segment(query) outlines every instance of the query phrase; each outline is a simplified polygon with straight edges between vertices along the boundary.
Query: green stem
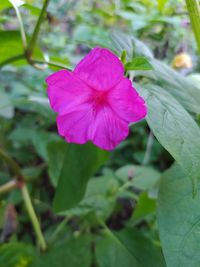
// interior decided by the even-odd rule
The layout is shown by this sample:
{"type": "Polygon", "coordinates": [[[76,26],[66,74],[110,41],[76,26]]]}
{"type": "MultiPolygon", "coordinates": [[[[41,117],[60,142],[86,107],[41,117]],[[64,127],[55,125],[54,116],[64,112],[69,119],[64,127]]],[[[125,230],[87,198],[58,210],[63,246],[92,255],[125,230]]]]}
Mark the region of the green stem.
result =
{"type": "Polygon", "coordinates": [[[16,4],[15,5],[15,1],[10,0],[10,1],[13,6],[13,7],[15,10],[19,23],[20,27],[20,31],[23,45],[24,49],[24,51],[27,47],[27,41],[24,27],[21,15],[19,10],[16,4]]]}
{"type": "Polygon", "coordinates": [[[9,58],[4,61],[0,63],[0,68],[2,68],[4,66],[14,62],[25,58],[24,54],[21,54],[17,55],[13,57],[9,58]]]}
{"type": "Polygon", "coordinates": [[[16,174],[18,182],[19,181],[24,181],[24,178],[20,168],[18,164],[4,151],[0,148],[0,158],[6,162],[14,174],[16,174]]]}
{"type": "Polygon", "coordinates": [[[53,243],[56,239],[57,237],[66,225],[66,224],[69,219],[68,217],[65,217],[63,221],[59,224],[51,236],[50,236],[48,244],[49,243],[53,243]]]}
{"type": "Polygon", "coordinates": [[[150,160],[152,149],[154,140],[154,136],[151,130],[148,137],[146,149],[144,157],[142,164],[143,165],[148,165],[150,160]]]}
{"type": "Polygon", "coordinates": [[[41,64],[45,64],[50,66],[59,68],[66,69],[70,71],[72,71],[72,69],[71,68],[67,68],[66,66],[55,62],[47,61],[38,60],[32,59],[34,60],[30,60],[34,63],[41,64]]]}
{"type": "MultiPolygon", "coordinates": [[[[28,212],[34,229],[40,246],[41,250],[46,250],[47,246],[42,233],[41,230],[40,225],[33,207],[29,194],[28,190],[25,183],[25,178],[21,171],[21,170],[18,164],[4,151],[0,148],[0,158],[5,161],[12,171],[17,177],[16,178],[16,187],[19,187],[22,193],[23,198],[28,212]]],[[[2,192],[4,192],[11,189],[11,187],[14,187],[14,182],[3,186],[3,189],[1,186],[2,192]]]]}
{"type": "Polygon", "coordinates": [[[197,0],[186,0],[186,3],[190,19],[193,30],[196,40],[198,46],[199,54],[200,52],[200,8],[199,1],[197,0]]]}
{"type": "Polygon", "coordinates": [[[37,217],[33,207],[29,193],[26,185],[24,183],[23,186],[21,188],[22,195],[25,203],[25,205],[29,215],[34,229],[38,240],[39,245],[42,251],[45,251],[47,248],[47,246],[41,230],[40,224],[37,217]]]}
{"type": "Polygon", "coordinates": [[[12,180],[3,185],[0,186],[0,195],[3,194],[7,193],[14,189],[15,188],[19,187],[18,186],[18,182],[15,178],[14,180],[12,180]]]}
{"type": "Polygon", "coordinates": [[[28,45],[27,52],[28,57],[31,58],[32,55],[34,50],[35,44],[36,44],[40,29],[41,24],[43,20],[47,7],[50,1],[51,0],[45,0],[43,4],[43,6],[38,19],[35,27],[30,41],[28,45]]]}

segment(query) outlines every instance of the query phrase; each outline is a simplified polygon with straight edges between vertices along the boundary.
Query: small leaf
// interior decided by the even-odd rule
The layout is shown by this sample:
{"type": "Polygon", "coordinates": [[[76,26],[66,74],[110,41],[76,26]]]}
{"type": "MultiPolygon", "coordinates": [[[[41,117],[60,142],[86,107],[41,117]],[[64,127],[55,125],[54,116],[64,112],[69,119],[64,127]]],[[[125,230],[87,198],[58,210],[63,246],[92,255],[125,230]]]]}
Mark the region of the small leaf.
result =
{"type": "Polygon", "coordinates": [[[126,62],[126,59],[127,55],[126,50],[123,50],[121,54],[121,55],[120,59],[121,57],[121,61],[125,66],[126,62]]]}
{"type": "Polygon", "coordinates": [[[107,152],[100,149],[90,143],[84,145],[70,144],[67,145],[65,153],[65,158],[63,162],[62,170],[60,175],[58,185],[55,196],[54,200],[53,205],[55,212],[61,212],[71,208],[78,204],[82,199],[85,193],[88,180],[100,166],[107,158],[107,152]]]}
{"type": "Polygon", "coordinates": [[[146,58],[142,57],[138,57],[134,58],[131,62],[129,62],[125,65],[125,69],[128,70],[152,70],[153,68],[152,66],[146,58]]]}
{"type": "Polygon", "coordinates": [[[151,167],[142,166],[134,165],[127,165],[118,169],[115,174],[116,174],[117,177],[124,182],[127,182],[128,180],[132,180],[131,181],[132,186],[141,190],[149,190],[153,188],[159,180],[160,176],[160,173],[156,170],[151,167]]]}

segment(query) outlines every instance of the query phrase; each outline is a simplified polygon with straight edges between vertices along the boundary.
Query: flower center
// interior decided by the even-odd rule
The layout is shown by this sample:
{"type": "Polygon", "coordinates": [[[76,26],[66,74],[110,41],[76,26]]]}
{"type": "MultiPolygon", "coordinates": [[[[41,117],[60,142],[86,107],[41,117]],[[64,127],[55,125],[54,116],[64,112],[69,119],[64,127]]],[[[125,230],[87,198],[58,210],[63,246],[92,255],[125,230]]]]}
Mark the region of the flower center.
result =
{"type": "Polygon", "coordinates": [[[104,106],[108,103],[107,101],[108,91],[101,91],[95,90],[92,95],[91,100],[93,104],[93,109],[97,111],[100,110],[98,109],[104,106]]]}
{"type": "Polygon", "coordinates": [[[95,90],[95,93],[93,95],[93,102],[95,106],[105,105],[107,101],[107,97],[108,93],[107,91],[99,91],[95,90]]]}

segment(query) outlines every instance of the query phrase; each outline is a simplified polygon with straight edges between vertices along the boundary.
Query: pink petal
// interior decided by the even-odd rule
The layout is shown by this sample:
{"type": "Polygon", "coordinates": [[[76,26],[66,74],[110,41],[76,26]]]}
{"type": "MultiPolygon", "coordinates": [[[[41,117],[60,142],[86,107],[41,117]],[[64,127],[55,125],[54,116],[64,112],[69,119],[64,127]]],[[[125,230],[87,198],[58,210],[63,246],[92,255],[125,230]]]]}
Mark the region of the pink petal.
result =
{"type": "Polygon", "coordinates": [[[145,101],[139,95],[135,89],[134,89],[130,80],[126,78],[124,78],[110,91],[109,96],[109,103],[115,113],[122,119],[123,119],[129,123],[132,122],[136,122],[142,119],[146,116],[147,112],[147,108],[145,104],[145,101]]]}
{"type": "Polygon", "coordinates": [[[99,112],[96,117],[95,120],[93,127],[92,139],[93,143],[103,149],[107,150],[111,150],[115,148],[118,144],[128,136],[129,132],[128,124],[124,121],[117,117],[109,107],[103,107],[99,112]]]}
{"type": "Polygon", "coordinates": [[[56,112],[63,112],[68,109],[72,107],[77,106],[86,101],[87,101],[88,97],[90,93],[91,89],[74,74],[72,72],[65,70],[61,70],[47,77],[46,81],[48,85],[47,92],[51,107],[56,112]]]}
{"type": "Polygon", "coordinates": [[[106,90],[113,87],[115,85],[120,81],[123,76],[124,72],[124,68],[120,60],[110,51],[108,49],[102,48],[97,47],[97,48],[92,49],[90,53],[82,60],[80,62],[76,67],[74,71],[80,78],[81,79],[90,86],[96,89],[101,90],[106,90]]]}
{"type": "Polygon", "coordinates": [[[82,144],[86,143],[90,138],[89,139],[89,134],[91,127],[91,125],[94,120],[94,119],[91,106],[88,104],[82,104],[84,105],[80,105],[78,109],[76,108],[67,113],[61,115],[59,114],[57,118],[57,123],[58,131],[61,136],[64,136],[67,142],[71,142],[75,143],[82,144]]]}

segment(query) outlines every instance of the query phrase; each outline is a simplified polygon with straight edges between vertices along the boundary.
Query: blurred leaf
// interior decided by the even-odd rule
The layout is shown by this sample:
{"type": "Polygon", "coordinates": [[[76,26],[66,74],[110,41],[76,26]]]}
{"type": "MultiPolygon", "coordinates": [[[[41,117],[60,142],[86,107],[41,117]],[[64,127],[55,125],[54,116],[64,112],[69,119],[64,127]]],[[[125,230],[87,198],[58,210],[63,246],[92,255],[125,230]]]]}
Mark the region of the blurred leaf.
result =
{"type": "Polygon", "coordinates": [[[0,92],[0,116],[1,116],[8,119],[12,118],[14,115],[14,108],[10,100],[9,95],[3,92],[0,92]]]}
{"type": "Polygon", "coordinates": [[[11,243],[0,245],[0,266],[5,267],[23,266],[26,267],[30,266],[30,263],[34,260],[35,256],[34,250],[30,245],[18,242],[19,243],[11,243]]]}
{"type": "Polygon", "coordinates": [[[121,266],[128,267],[166,267],[160,248],[153,245],[153,243],[137,231],[129,228],[122,230],[122,231],[105,236],[102,240],[97,243],[96,249],[96,253],[97,261],[100,267],[123,267],[121,266]]]}
{"type": "Polygon", "coordinates": [[[48,161],[48,170],[49,176],[53,185],[56,186],[57,186],[59,177],[60,177],[61,171],[64,164],[65,156],[65,152],[67,151],[68,145],[65,141],[60,141],[58,142],[53,142],[49,143],[47,147],[48,161]]]}
{"type": "Polygon", "coordinates": [[[177,102],[175,98],[168,93],[157,86],[152,85],[148,85],[147,87],[142,89],[141,92],[146,100],[148,108],[148,112],[147,121],[154,134],[158,140],[163,146],[174,158],[182,167],[191,179],[194,185],[200,180],[200,141],[200,130],[197,124],[185,109],[177,102]]]}
{"type": "Polygon", "coordinates": [[[78,205],[78,206],[63,213],[66,215],[71,216],[77,215],[75,216],[82,216],[89,213],[94,212],[99,216],[105,219],[109,217],[107,216],[110,216],[115,204],[117,193],[119,187],[118,183],[116,179],[110,176],[103,176],[99,177],[95,177],[89,180],[84,198],[82,200],[78,205]]]}
{"type": "MultiPolygon", "coordinates": [[[[142,192],[144,193],[140,194],[136,207],[134,210],[133,216],[132,216],[131,220],[132,224],[133,222],[137,222],[143,220],[148,216],[154,214],[156,210],[156,200],[148,197],[148,194],[146,192],[142,192]]],[[[130,221],[129,222],[130,224],[130,221]]]]}
{"type": "Polygon", "coordinates": [[[12,7],[11,3],[7,0],[4,0],[0,2],[0,11],[4,10],[4,9],[12,7]]]}
{"type": "Polygon", "coordinates": [[[164,7],[168,1],[169,0],[157,0],[158,4],[158,10],[161,11],[162,11],[164,7]]]}
{"type": "Polygon", "coordinates": [[[200,74],[196,73],[192,74],[190,74],[190,75],[186,77],[188,81],[189,81],[196,87],[200,90],[200,74]]]}
{"type": "Polygon", "coordinates": [[[114,47],[118,52],[120,56],[122,52],[124,49],[127,53],[127,60],[130,61],[134,58],[132,57],[141,56],[148,58],[148,59],[153,58],[153,55],[149,48],[142,42],[136,38],[120,31],[114,30],[110,32],[110,36],[114,47]]]}
{"type": "Polygon", "coordinates": [[[48,157],[47,152],[47,144],[53,141],[58,141],[61,139],[60,138],[56,133],[48,132],[44,130],[41,130],[37,128],[33,129],[35,128],[29,129],[31,128],[24,128],[20,127],[22,128],[17,128],[13,130],[9,136],[9,139],[16,143],[18,143],[23,146],[23,145],[27,145],[31,143],[34,147],[39,156],[46,160],[47,160],[48,157]]]}
{"type": "Polygon", "coordinates": [[[125,65],[125,69],[128,70],[150,70],[152,69],[152,65],[150,64],[146,58],[142,57],[136,57],[130,62],[129,62],[125,65]]]}
{"type": "Polygon", "coordinates": [[[168,170],[164,174],[162,178],[160,188],[158,200],[158,221],[159,229],[163,250],[168,267],[180,266],[185,267],[191,266],[196,267],[200,267],[200,256],[199,252],[200,246],[200,237],[199,233],[200,225],[199,215],[200,205],[200,196],[199,192],[194,198],[192,195],[192,188],[189,180],[178,165],[174,165],[168,170]]]}
{"type": "Polygon", "coordinates": [[[136,38],[127,34],[125,34],[119,31],[112,31],[111,34],[111,38],[113,42],[114,47],[115,47],[119,54],[121,54],[123,50],[126,50],[128,59],[130,61],[134,58],[132,57],[140,55],[146,57],[149,62],[152,66],[154,70],[144,72],[139,70],[134,73],[135,76],[141,75],[146,76],[151,78],[158,83],[161,87],[163,89],[170,92],[186,109],[192,112],[200,114],[200,90],[196,85],[164,63],[154,58],[152,53],[146,45],[142,42],[136,38]]]}
{"type": "Polygon", "coordinates": [[[60,212],[64,211],[73,207],[79,203],[83,197],[85,193],[88,180],[92,175],[100,166],[107,158],[107,152],[100,149],[90,143],[84,145],[70,144],[66,147],[65,156],[60,177],[59,178],[58,186],[56,192],[53,205],[55,212],[60,212]]]}
{"type": "Polygon", "coordinates": [[[0,31],[0,44],[1,42],[0,51],[0,64],[7,59],[18,55],[23,53],[22,41],[21,40],[20,32],[16,31],[0,31]]]}
{"type": "Polygon", "coordinates": [[[74,38],[77,42],[84,43],[88,46],[94,46],[99,45],[103,47],[108,47],[112,49],[112,47],[109,39],[108,34],[105,29],[100,28],[100,27],[85,25],[80,25],[75,29],[74,34],[74,38]]]}
{"type": "Polygon", "coordinates": [[[164,63],[154,59],[151,59],[150,62],[152,64],[153,68],[153,73],[156,78],[156,79],[161,86],[161,89],[163,89],[171,93],[185,108],[191,112],[197,113],[200,114],[200,91],[198,87],[192,82],[188,79],[181,75],[170,67],[168,66],[164,63]]]}
{"type": "Polygon", "coordinates": [[[48,250],[45,254],[40,256],[30,267],[50,267],[48,266],[57,267],[62,267],[66,266],[71,267],[87,267],[91,266],[91,241],[89,236],[84,236],[84,235],[77,238],[71,239],[67,241],[63,241],[48,250]]]}
{"type": "Polygon", "coordinates": [[[160,176],[160,173],[151,167],[142,166],[132,165],[128,165],[120,168],[116,171],[116,176],[120,178],[123,182],[126,182],[131,180],[131,184],[135,187],[142,190],[149,190],[153,188],[159,180],[160,176]]]}
{"type": "Polygon", "coordinates": [[[55,133],[53,133],[42,131],[42,130],[40,131],[35,131],[35,132],[32,137],[32,142],[39,156],[46,160],[47,160],[48,157],[47,152],[47,147],[48,143],[52,142],[53,141],[57,141],[61,138],[55,133]]]}

